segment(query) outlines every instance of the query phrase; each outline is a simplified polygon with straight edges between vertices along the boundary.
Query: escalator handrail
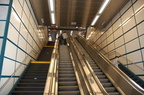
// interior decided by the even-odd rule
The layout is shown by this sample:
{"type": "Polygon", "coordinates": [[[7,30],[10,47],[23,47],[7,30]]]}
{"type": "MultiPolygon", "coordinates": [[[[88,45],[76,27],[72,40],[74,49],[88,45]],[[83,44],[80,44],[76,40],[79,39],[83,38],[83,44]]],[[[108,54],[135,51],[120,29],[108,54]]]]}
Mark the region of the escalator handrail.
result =
{"type": "MultiPolygon", "coordinates": [[[[79,78],[83,78],[78,80],[80,80],[80,85],[79,85],[81,88],[80,88],[80,92],[83,93],[82,95],[88,95],[89,92],[89,95],[94,95],[94,94],[92,94],[92,90],[91,89],[90,86],[88,86],[89,85],[86,77],[85,77],[86,75],[85,73],[83,73],[83,70],[80,67],[82,67],[82,66],[80,66],[80,64],[79,64],[80,62],[77,61],[77,63],[74,62],[76,68],[77,67],[78,69],[77,72],[80,72],[82,74],[78,75],[79,76],[79,78]],[[82,86],[84,84],[85,86],[82,86]],[[78,71],[78,70],[80,70],[78,71]],[[82,79],[84,79],[82,80],[82,79]],[[87,87],[85,88],[85,87],[87,87]],[[84,90],[84,89],[86,89],[84,90]],[[87,91],[87,92],[86,91],[87,91]],[[86,93],[85,92],[86,92],[86,93]]],[[[75,58],[74,57],[77,57],[78,60],[80,60],[78,59],[75,49],[74,45],[72,44],[73,42],[72,42],[72,38],[71,37],[69,39],[70,42],[69,42],[70,50],[72,52],[72,58],[73,58],[73,60],[75,60],[75,58]],[[74,50],[72,51],[72,50],[74,50]],[[74,54],[75,54],[75,55],[74,54]]]]}
{"type": "Polygon", "coordinates": [[[84,40],[86,44],[92,49],[94,50],[92,51],[94,51],[105,61],[111,66],[114,68],[115,68],[116,72],[120,74],[118,75],[122,75],[120,76],[125,78],[124,79],[130,84],[128,85],[131,85],[133,89],[134,89],[140,93],[143,94],[144,93],[144,89],[137,85],[137,83],[136,83],[131,79],[124,73],[113,65],[111,61],[105,56],[100,52],[97,50],[96,51],[96,47],[95,49],[92,44],[87,42],[85,39],[79,36],[78,37],[78,38],[83,40],[83,42],[84,40]]]}
{"type": "MultiPolygon", "coordinates": [[[[76,46],[76,48],[82,59],[83,61],[84,59],[84,63],[87,67],[91,74],[95,80],[95,81],[100,89],[104,95],[108,95],[108,94],[100,82],[98,78],[94,75],[92,70],[90,66],[89,65],[88,61],[86,59],[83,55],[81,51],[79,49],[74,38],[73,40],[72,38],[74,46],[76,46]]],[[[89,82],[89,84],[90,84],[90,83],[89,82]]],[[[92,89],[92,88],[91,87],[91,89],[92,89]]]]}

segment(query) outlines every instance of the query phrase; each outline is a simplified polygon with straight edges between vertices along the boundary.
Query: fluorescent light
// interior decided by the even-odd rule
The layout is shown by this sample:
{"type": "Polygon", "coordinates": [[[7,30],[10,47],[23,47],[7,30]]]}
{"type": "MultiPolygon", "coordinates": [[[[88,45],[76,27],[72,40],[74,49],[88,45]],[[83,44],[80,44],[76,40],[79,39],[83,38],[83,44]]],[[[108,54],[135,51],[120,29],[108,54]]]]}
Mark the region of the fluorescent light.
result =
{"type": "Polygon", "coordinates": [[[54,13],[51,13],[51,16],[52,24],[55,24],[55,17],[54,13]]]}
{"type": "Polygon", "coordinates": [[[92,23],[90,24],[93,26],[95,24],[99,17],[99,15],[96,15],[96,16],[92,23]]]}
{"type": "Polygon", "coordinates": [[[98,13],[101,14],[104,10],[105,8],[108,4],[110,0],[105,0],[105,1],[100,9],[98,13]]]}
{"type": "Polygon", "coordinates": [[[54,1],[53,0],[49,0],[50,2],[50,7],[51,11],[54,11],[54,1]]]}

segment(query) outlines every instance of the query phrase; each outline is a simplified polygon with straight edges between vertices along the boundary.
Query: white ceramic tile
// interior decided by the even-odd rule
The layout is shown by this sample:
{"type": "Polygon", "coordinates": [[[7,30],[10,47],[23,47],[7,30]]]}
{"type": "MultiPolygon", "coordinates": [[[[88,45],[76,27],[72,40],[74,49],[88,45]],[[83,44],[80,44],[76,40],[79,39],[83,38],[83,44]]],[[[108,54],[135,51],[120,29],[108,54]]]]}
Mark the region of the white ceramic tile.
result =
{"type": "Polygon", "coordinates": [[[141,52],[139,51],[135,51],[137,52],[134,52],[130,54],[127,55],[127,60],[128,58],[131,62],[128,63],[134,62],[133,63],[137,62],[142,61],[141,52]]]}
{"type": "MultiPolygon", "coordinates": [[[[18,49],[17,56],[16,60],[20,62],[24,62],[22,61],[24,60],[26,56],[25,52],[21,51],[23,50],[18,49]]],[[[17,66],[18,66],[18,65],[17,64],[17,66]]]]}
{"type": "Polygon", "coordinates": [[[14,26],[18,31],[19,29],[21,20],[20,19],[18,15],[12,10],[10,21],[14,26]]]}
{"type": "Polygon", "coordinates": [[[16,12],[19,16],[20,18],[22,14],[22,8],[18,0],[13,0],[13,5],[12,5],[16,12]]]}
{"type": "Polygon", "coordinates": [[[132,4],[130,0],[121,10],[120,13],[123,14],[131,5],[132,4]]]}
{"type": "Polygon", "coordinates": [[[130,52],[140,48],[139,43],[137,38],[136,40],[134,40],[126,44],[126,48],[127,52],[130,52]]]}
{"type": "Polygon", "coordinates": [[[10,42],[8,40],[6,43],[5,56],[10,58],[15,59],[16,55],[16,53],[17,47],[10,42]]]}
{"type": "Polygon", "coordinates": [[[121,28],[117,29],[118,30],[114,32],[114,39],[116,39],[123,34],[122,28],[120,27],[121,28]]]}
{"type": "Polygon", "coordinates": [[[7,19],[8,7],[6,6],[0,6],[0,20],[6,20],[7,19]]]}
{"type": "Polygon", "coordinates": [[[125,32],[126,32],[130,29],[135,26],[136,23],[135,22],[134,17],[133,17],[127,21],[123,26],[124,33],[125,32]]]}
{"type": "Polygon", "coordinates": [[[136,22],[138,23],[144,20],[144,15],[143,17],[144,13],[144,9],[142,9],[142,10],[138,12],[135,16],[136,18],[136,22]]]}
{"type": "Polygon", "coordinates": [[[133,16],[133,11],[131,7],[121,18],[122,18],[122,23],[127,21],[129,18],[133,16]]]}
{"type": "Polygon", "coordinates": [[[116,48],[124,44],[124,40],[123,37],[118,38],[115,42],[115,48],[116,48]]]}
{"type": "Polygon", "coordinates": [[[13,42],[16,44],[17,44],[18,40],[18,36],[19,34],[17,30],[10,24],[9,27],[8,38],[13,42]]]}
{"type": "Polygon", "coordinates": [[[0,0],[0,4],[9,4],[9,0],[0,0]]]}
{"type": "Polygon", "coordinates": [[[135,12],[136,12],[144,6],[144,0],[137,0],[137,1],[133,6],[135,12]]]}
{"type": "Polygon", "coordinates": [[[141,48],[142,47],[144,47],[144,35],[140,37],[141,48]]]}
{"type": "Polygon", "coordinates": [[[137,31],[135,27],[134,29],[133,29],[125,34],[124,36],[125,38],[125,42],[127,42],[137,37],[138,35],[137,36],[137,31]]]}
{"type": "Polygon", "coordinates": [[[4,21],[0,21],[0,28],[1,32],[0,30],[0,36],[3,36],[4,35],[5,25],[6,22],[4,21]]]}
{"type": "Polygon", "coordinates": [[[19,40],[18,46],[24,50],[25,52],[26,50],[26,42],[20,35],[19,40]]]}
{"type": "Polygon", "coordinates": [[[8,76],[12,75],[13,71],[14,73],[15,67],[15,61],[10,60],[6,58],[4,58],[3,67],[2,71],[2,75],[8,75],[8,76]]]}
{"type": "Polygon", "coordinates": [[[144,30],[143,32],[144,28],[143,25],[144,27],[144,22],[142,23],[137,26],[139,34],[140,35],[144,34],[144,30]]]}

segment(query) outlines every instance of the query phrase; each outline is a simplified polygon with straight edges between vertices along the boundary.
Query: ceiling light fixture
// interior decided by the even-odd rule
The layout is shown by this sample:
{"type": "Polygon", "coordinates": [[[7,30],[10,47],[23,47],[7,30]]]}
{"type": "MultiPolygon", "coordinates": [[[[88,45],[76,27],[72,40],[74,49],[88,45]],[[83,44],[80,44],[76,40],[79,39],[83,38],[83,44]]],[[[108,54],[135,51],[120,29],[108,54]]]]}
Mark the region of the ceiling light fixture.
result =
{"type": "Polygon", "coordinates": [[[105,0],[105,1],[101,7],[98,13],[101,14],[104,10],[108,4],[110,0],[105,0]]]}
{"type": "Polygon", "coordinates": [[[49,0],[50,4],[50,7],[51,11],[54,11],[54,0],[49,0]]]}
{"type": "Polygon", "coordinates": [[[96,16],[91,24],[93,26],[100,16],[98,15],[96,15],[96,16]]]}
{"type": "Polygon", "coordinates": [[[55,0],[48,0],[49,10],[51,18],[51,23],[54,24],[55,24],[55,0]]]}
{"type": "Polygon", "coordinates": [[[55,14],[53,13],[51,13],[51,16],[52,24],[55,24],[55,14]]]}
{"type": "Polygon", "coordinates": [[[94,19],[91,24],[92,27],[96,22],[104,10],[108,4],[109,4],[110,0],[105,0],[101,7],[100,8],[94,19]]]}

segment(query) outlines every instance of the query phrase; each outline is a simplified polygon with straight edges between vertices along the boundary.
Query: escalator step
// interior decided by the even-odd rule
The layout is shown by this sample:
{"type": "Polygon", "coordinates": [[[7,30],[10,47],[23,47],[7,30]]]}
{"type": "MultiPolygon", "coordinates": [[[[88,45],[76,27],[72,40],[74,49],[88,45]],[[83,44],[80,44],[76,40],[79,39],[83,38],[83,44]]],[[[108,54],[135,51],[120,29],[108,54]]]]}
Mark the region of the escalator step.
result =
{"type": "Polygon", "coordinates": [[[95,72],[96,75],[103,75],[105,73],[101,72],[95,72]]]}
{"type": "Polygon", "coordinates": [[[74,71],[59,71],[59,74],[74,74],[74,71]]]}
{"type": "Polygon", "coordinates": [[[58,80],[61,81],[65,80],[66,81],[76,81],[76,78],[74,77],[64,77],[60,78],[59,76],[58,80]]]}
{"type": "Polygon", "coordinates": [[[116,92],[116,91],[115,87],[105,87],[105,90],[108,92],[116,92]]]}
{"type": "Polygon", "coordinates": [[[58,95],[81,95],[79,91],[60,91],[59,90],[58,95]]]}
{"type": "Polygon", "coordinates": [[[114,86],[110,83],[102,83],[103,87],[109,87],[114,86]]]}
{"type": "Polygon", "coordinates": [[[110,81],[107,79],[98,79],[101,81],[99,82],[106,83],[110,81]]]}
{"type": "Polygon", "coordinates": [[[98,75],[96,76],[100,79],[105,79],[108,78],[104,75],[98,75]]]}
{"type": "Polygon", "coordinates": [[[77,86],[59,86],[58,89],[60,91],[75,91],[79,90],[79,87],[77,86]]]}
{"type": "Polygon", "coordinates": [[[122,95],[117,92],[111,92],[107,94],[112,95],[122,95]]]}
{"type": "Polygon", "coordinates": [[[74,81],[64,82],[59,81],[58,85],[61,86],[73,86],[78,85],[77,82],[78,81],[74,81]]]}
{"type": "Polygon", "coordinates": [[[98,68],[93,69],[94,71],[95,72],[103,72],[98,68]]]}
{"type": "Polygon", "coordinates": [[[72,65],[60,65],[59,68],[70,68],[71,67],[72,69],[72,65]]]}
{"type": "Polygon", "coordinates": [[[57,76],[62,77],[75,77],[75,74],[60,74],[57,76]]]}
{"type": "Polygon", "coordinates": [[[59,68],[59,71],[69,71],[73,70],[73,68],[59,68]]]}

